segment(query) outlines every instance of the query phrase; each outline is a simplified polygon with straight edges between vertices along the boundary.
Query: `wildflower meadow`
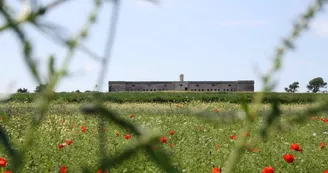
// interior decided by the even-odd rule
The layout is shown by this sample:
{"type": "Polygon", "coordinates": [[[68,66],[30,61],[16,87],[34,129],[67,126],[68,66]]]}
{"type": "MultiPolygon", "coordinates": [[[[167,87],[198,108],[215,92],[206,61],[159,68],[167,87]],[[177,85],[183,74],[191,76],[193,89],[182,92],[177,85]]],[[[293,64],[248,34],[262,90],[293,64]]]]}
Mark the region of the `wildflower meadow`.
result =
{"type": "MultiPolygon", "coordinates": [[[[245,125],[242,114],[238,116],[242,120],[228,120],[222,123],[216,121],[208,122],[196,116],[191,115],[190,112],[201,110],[217,116],[223,112],[240,111],[241,107],[237,104],[223,103],[210,103],[193,102],[184,104],[131,103],[118,104],[114,103],[105,103],[104,105],[117,111],[122,119],[138,125],[143,129],[159,134],[157,140],[150,148],[155,151],[160,149],[164,150],[171,159],[172,165],[180,172],[225,172],[223,167],[227,162],[232,150],[238,145],[238,141],[244,137],[248,142],[244,147],[243,156],[234,167],[234,172],[261,172],[265,173],[276,172],[323,172],[328,169],[328,151],[325,147],[328,142],[328,119],[327,114],[321,113],[310,116],[305,124],[292,125],[288,123],[289,118],[287,114],[281,118],[281,126],[273,127],[265,143],[257,143],[263,120],[259,118],[254,123],[251,130],[246,132],[239,131],[245,125]]],[[[25,163],[22,167],[24,172],[82,172],[81,164],[94,172],[101,169],[99,157],[100,153],[99,146],[100,142],[98,138],[99,134],[103,132],[106,144],[105,151],[110,158],[114,158],[127,148],[133,148],[138,142],[139,138],[137,134],[121,127],[110,121],[100,118],[104,123],[103,129],[97,126],[97,118],[89,115],[84,115],[78,111],[82,104],[51,104],[46,117],[34,133],[34,144],[26,151],[25,163]]],[[[14,147],[21,148],[26,140],[24,133],[29,127],[29,123],[35,112],[35,104],[13,103],[7,103],[0,106],[1,110],[10,110],[0,121],[14,147]]],[[[112,172],[164,172],[151,159],[140,150],[133,156],[105,171],[112,172]]],[[[281,105],[282,111],[301,111],[312,106],[311,104],[281,105]]],[[[5,149],[1,147],[1,158],[6,160],[5,168],[10,168],[13,164],[5,149]]],[[[270,110],[270,105],[263,104],[261,108],[263,112],[270,110]]]]}
{"type": "MultiPolygon", "coordinates": [[[[297,19],[289,33],[274,50],[271,68],[261,76],[263,87],[260,92],[243,95],[224,93],[212,95],[205,93],[195,96],[181,97],[182,93],[168,92],[156,92],[154,98],[143,92],[137,94],[132,92],[120,93],[115,96],[100,92],[108,66],[115,39],[121,4],[121,0],[93,0],[93,9],[86,16],[86,21],[79,32],[68,38],[60,37],[55,27],[47,26],[40,19],[50,11],[68,2],[70,0],[56,0],[44,5],[36,6],[38,0],[24,1],[29,3],[22,3],[25,10],[18,16],[12,12],[10,1],[0,0],[0,14],[4,21],[0,26],[0,32],[10,31],[18,38],[24,62],[34,80],[39,84],[46,84],[44,89],[38,93],[10,94],[0,101],[0,173],[34,173],[39,172],[80,173],[148,172],[217,173],[328,173],[328,151],[326,146],[328,142],[328,102],[326,94],[308,94],[301,96],[296,93],[285,94],[272,93],[276,83],[273,76],[280,71],[285,53],[295,48],[294,42],[307,28],[309,23],[324,7],[326,0],[316,0],[297,19]],[[69,64],[77,49],[87,54],[101,65],[96,91],[86,94],[79,93],[58,95],[54,90],[61,80],[69,76],[69,64]],[[48,55],[48,72],[45,79],[34,58],[34,48],[27,32],[21,28],[24,23],[34,26],[36,30],[52,36],[60,44],[66,47],[67,53],[59,67],[55,66],[56,57],[48,55]],[[89,36],[90,30],[96,23],[100,8],[105,4],[111,5],[109,31],[103,35],[107,40],[103,56],[99,56],[82,46],[82,42],[89,36]]],[[[149,1],[156,6],[158,1],[149,1]]]]}

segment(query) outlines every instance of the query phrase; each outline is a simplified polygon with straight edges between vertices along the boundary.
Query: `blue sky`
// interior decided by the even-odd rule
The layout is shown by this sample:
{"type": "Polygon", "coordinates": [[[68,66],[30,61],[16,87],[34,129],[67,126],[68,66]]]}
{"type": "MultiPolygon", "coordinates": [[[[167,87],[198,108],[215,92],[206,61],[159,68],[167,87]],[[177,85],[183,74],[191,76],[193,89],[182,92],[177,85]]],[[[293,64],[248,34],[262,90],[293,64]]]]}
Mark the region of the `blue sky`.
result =
{"type": "MultiPolygon", "coordinates": [[[[196,0],[161,0],[159,6],[154,5],[137,0],[125,0],[122,4],[117,34],[112,56],[103,86],[101,91],[106,91],[108,80],[144,81],[151,80],[159,81],[166,80],[179,80],[179,74],[184,73],[186,81],[201,80],[213,81],[230,80],[255,80],[255,91],[261,90],[262,86],[260,72],[268,72],[271,63],[275,48],[290,31],[293,25],[291,25],[313,0],[290,0],[286,1],[278,0],[273,1],[254,0],[250,1],[196,0]]],[[[274,91],[283,91],[286,86],[295,81],[300,81],[300,91],[305,92],[308,81],[315,77],[322,77],[328,81],[328,75],[326,67],[328,63],[328,17],[327,12],[323,11],[317,15],[315,20],[311,22],[310,29],[301,36],[296,42],[296,50],[287,53],[283,62],[283,68],[275,78],[280,80],[274,91]]],[[[0,36],[1,59],[0,66],[0,92],[14,92],[21,87],[27,88],[31,91],[35,90],[36,83],[32,78],[23,61],[20,48],[16,38],[12,32],[3,32],[0,36]]],[[[70,71],[77,75],[62,80],[55,91],[93,90],[96,83],[100,67],[98,63],[81,52],[77,52],[70,65],[70,71]]],[[[92,6],[90,2],[80,0],[70,2],[54,10],[46,16],[46,20],[63,26],[72,32],[79,31],[92,6]]],[[[64,48],[48,39],[28,25],[23,25],[35,47],[34,54],[39,60],[39,66],[45,77],[46,73],[47,58],[50,53],[56,55],[59,66],[66,52],[64,48]]],[[[103,53],[111,8],[111,4],[107,2],[101,10],[97,23],[91,28],[90,35],[84,44],[99,55],[103,53]]],[[[0,18],[0,25],[5,22],[0,18]]]]}

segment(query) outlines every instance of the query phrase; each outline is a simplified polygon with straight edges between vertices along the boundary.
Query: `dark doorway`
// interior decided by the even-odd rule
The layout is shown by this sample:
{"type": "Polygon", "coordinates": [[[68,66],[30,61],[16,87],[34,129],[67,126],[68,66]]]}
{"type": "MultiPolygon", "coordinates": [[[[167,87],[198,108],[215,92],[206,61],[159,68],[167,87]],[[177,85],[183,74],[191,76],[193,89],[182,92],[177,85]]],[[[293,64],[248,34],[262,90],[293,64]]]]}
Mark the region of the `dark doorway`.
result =
{"type": "Polygon", "coordinates": [[[189,90],[187,89],[189,88],[185,87],[185,91],[189,90]]]}

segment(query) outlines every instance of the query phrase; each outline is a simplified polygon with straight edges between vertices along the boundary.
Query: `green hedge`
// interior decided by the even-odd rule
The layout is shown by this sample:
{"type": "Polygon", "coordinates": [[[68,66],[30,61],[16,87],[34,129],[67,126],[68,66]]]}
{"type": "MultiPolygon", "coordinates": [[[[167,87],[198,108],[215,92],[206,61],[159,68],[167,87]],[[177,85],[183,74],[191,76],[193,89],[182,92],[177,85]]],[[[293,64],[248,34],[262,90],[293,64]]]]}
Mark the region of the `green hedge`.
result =
{"type": "MultiPolygon", "coordinates": [[[[101,93],[100,96],[102,100],[106,101],[119,103],[130,102],[155,102],[159,103],[170,102],[188,102],[192,101],[213,102],[227,102],[234,103],[251,102],[253,98],[255,93],[251,92],[215,92],[217,93],[211,92],[118,92],[114,93],[101,93]]],[[[328,94],[323,94],[319,93],[315,94],[311,93],[267,93],[264,99],[263,103],[271,103],[274,99],[278,99],[281,103],[285,104],[292,103],[312,103],[319,99],[328,99],[328,94]]],[[[73,103],[77,103],[88,102],[92,101],[92,94],[94,94],[90,92],[88,93],[55,93],[54,98],[54,102],[73,103]]],[[[11,99],[2,102],[25,102],[29,103],[34,101],[36,97],[36,93],[19,93],[12,95],[11,99]]]]}

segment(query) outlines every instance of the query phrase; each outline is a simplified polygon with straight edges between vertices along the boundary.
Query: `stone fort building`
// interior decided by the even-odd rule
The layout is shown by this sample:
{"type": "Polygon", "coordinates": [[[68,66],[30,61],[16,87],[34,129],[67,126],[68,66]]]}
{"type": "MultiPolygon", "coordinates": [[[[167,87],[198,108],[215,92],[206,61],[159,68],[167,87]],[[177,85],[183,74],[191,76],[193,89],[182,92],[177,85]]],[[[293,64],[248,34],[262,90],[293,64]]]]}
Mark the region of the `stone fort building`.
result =
{"type": "Polygon", "coordinates": [[[182,73],[180,76],[180,81],[108,81],[108,92],[131,91],[167,91],[171,90],[182,91],[187,91],[220,92],[247,91],[254,92],[254,81],[252,80],[225,81],[184,81],[184,76],[182,73]]]}

